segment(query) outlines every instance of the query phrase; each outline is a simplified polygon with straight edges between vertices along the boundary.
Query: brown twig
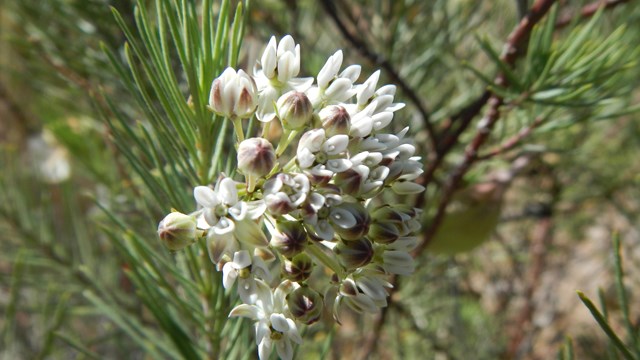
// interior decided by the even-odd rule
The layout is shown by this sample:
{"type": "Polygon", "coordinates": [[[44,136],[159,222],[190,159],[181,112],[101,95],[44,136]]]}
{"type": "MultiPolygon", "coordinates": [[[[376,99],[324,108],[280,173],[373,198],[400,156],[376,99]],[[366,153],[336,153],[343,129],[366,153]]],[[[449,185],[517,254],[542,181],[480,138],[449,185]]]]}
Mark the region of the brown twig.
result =
{"type": "MultiPolygon", "coordinates": [[[[598,0],[594,2],[583,6],[581,10],[579,15],[582,19],[589,18],[596,14],[598,10],[602,7],[606,9],[615,7],[616,6],[630,1],[628,0],[598,0]]],[[[556,27],[557,29],[565,27],[571,23],[575,19],[576,15],[568,13],[563,15],[556,21],[556,27]]]]}
{"type": "Polygon", "coordinates": [[[321,3],[325,12],[332,20],[344,38],[346,40],[361,53],[361,55],[373,63],[383,68],[395,84],[402,90],[405,95],[417,109],[422,119],[433,149],[437,152],[438,137],[431,121],[429,112],[416,92],[400,75],[390,61],[380,54],[375,53],[365,42],[350,31],[338,15],[335,3],[330,0],[322,0],[321,3]]]}
{"type": "Polygon", "coordinates": [[[485,160],[510,150],[517,146],[523,139],[530,135],[532,131],[543,123],[546,119],[543,117],[538,117],[528,126],[522,129],[516,134],[495,148],[482,155],[478,155],[477,159],[480,161],[485,160]]]}

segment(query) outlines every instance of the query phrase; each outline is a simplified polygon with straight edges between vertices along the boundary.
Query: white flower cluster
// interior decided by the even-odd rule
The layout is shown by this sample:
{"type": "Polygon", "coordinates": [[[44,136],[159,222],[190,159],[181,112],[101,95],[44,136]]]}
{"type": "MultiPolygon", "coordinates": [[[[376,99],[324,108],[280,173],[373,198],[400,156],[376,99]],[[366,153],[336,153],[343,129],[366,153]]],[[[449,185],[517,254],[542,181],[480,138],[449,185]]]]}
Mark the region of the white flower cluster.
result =
{"type": "Polygon", "coordinates": [[[223,274],[223,285],[227,290],[236,287],[242,303],[232,310],[230,316],[242,316],[254,320],[260,359],[267,359],[274,345],[280,358],[289,359],[293,356],[293,343],[301,343],[298,326],[312,324],[320,318],[325,307],[330,307],[336,321],[342,304],[361,312],[374,312],[387,305],[389,274],[410,275],[416,267],[410,253],[417,243],[415,233],[420,227],[418,209],[389,200],[401,196],[421,193],[425,189],[414,181],[422,173],[422,164],[407,136],[408,128],[392,134],[387,130],[396,111],[404,108],[404,103],[394,103],[395,85],[378,86],[379,70],[361,84],[356,84],[361,67],[353,64],[341,70],[343,58],[341,50],[330,57],[315,78],[300,78],[300,48],[289,35],[278,41],[271,38],[253,75],[229,68],[213,82],[210,97],[211,110],[234,121],[236,129],[238,170],[245,180],[241,182],[222,176],[213,187],[197,186],[193,193],[199,209],[190,215],[171,213],[160,223],[158,233],[170,249],[177,250],[205,237],[211,260],[223,274]],[[241,120],[254,116],[263,123],[262,136],[245,138],[241,120]],[[332,272],[334,276],[324,277],[327,272],[312,272],[319,265],[332,272]],[[279,132],[279,139],[268,136],[279,132]]]}

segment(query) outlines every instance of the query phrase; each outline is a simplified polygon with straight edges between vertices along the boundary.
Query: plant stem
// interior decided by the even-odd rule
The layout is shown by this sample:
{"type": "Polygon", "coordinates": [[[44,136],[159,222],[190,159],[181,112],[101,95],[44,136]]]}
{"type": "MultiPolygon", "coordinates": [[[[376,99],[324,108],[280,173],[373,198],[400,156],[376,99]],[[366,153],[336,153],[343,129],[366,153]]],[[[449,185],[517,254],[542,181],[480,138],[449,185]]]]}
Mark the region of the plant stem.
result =
{"type": "Polygon", "coordinates": [[[326,254],[319,246],[314,243],[310,243],[306,248],[312,256],[322,263],[322,264],[326,266],[335,272],[339,279],[344,279],[347,275],[341,265],[337,261],[326,254]]]}
{"type": "Polygon", "coordinates": [[[231,120],[232,120],[234,127],[235,132],[237,137],[238,143],[242,142],[244,139],[244,133],[242,127],[242,119],[234,116],[231,120]]]}

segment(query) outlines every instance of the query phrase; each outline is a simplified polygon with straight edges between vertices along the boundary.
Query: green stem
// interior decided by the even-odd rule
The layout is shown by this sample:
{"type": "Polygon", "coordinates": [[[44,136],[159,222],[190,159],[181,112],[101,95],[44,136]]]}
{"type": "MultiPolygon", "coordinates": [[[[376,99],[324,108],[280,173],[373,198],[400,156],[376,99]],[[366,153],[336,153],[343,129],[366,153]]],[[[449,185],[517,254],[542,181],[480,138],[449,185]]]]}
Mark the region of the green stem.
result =
{"type": "Polygon", "coordinates": [[[283,128],[283,132],[281,135],[280,140],[276,148],[275,153],[276,151],[276,156],[280,156],[284,151],[286,148],[288,144],[288,140],[290,132],[290,130],[284,129],[283,128]]]}
{"type": "Polygon", "coordinates": [[[314,243],[310,243],[306,249],[310,254],[324,265],[334,271],[340,280],[345,279],[346,275],[344,270],[340,264],[335,260],[337,259],[332,258],[323,251],[319,246],[314,243]]]}
{"type": "Polygon", "coordinates": [[[232,120],[237,138],[238,142],[238,144],[244,140],[244,133],[242,127],[242,119],[238,117],[234,116],[231,120],[232,120]]]}
{"type": "Polygon", "coordinates": [[[296,163],[297,157],[294,156],[288,163],[283,166],[282,171],[285,172],[285,173],[290,171],[296,163]]]}
{"type": "Polygon", "coordinates": [[[268,139],[268,135],[271,125],[272,122],[267,122],[265,123],[264,123],[262,131],[262,137],[266,139],[268,139]]]}
{"type": "Polygon", "coordinates": [[[276,156],[278,156],[282,155],[288,146],[291,142],[297,135],[300,132],[297,130],[284,130],[284,131],[281,138],[279,143],[276,149],[276,156]]]}
{"type": "Polygon", "coordinates": [[[247,192],[250,194],[254,192],[257,182],[258,178],[252,175],[246,175],[245,177],[247,184],[247,192]]]}

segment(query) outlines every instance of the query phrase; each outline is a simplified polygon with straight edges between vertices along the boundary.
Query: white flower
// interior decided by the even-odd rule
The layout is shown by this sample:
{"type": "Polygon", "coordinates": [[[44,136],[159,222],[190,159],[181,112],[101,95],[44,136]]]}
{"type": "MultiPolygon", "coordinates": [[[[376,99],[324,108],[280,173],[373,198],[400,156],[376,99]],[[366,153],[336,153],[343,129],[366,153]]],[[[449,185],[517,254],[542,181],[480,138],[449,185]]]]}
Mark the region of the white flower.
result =
{"type": "Polygon", "coordinates": [[[294,90],[304,92],[311,86],[314,78],[297,78],[300,68],[300,45],[296,44],[294,40],[290,35],[286,35],[277,43],[276,38],[272,36],[264,51],[260,61],[261,67],[254,69],[254,73],[259,95],[257,114],[258,119],[264,122],[268,122],[274,119],[276,115],[274,104],[283,93],[290,90],[294,90]]]}
{"type": "Polygon", "coordinates": [[[210,93],[209,106],[215,112],[223,116],[230,118],[234,117],[245,118],[251,117],[255,110],[257,105],[257,89],[256,84],[252,78],[242,70],[235,71],[234,69],[229,67],[217,78],[213,81],[210,93]]]}
{"type": "Polygon", "coordinates": [[[194,190],[194,197],[196,201],[202,208],[201,214],[198,218],[198,226],[205,229],[214,228],[214,232],[222,235],[228,233],[233,232],[234,228],[233,222],[221,221],[223,219],[228,219],[243,220],[247,211],[246,203],[238,200],[238,195],[235,181],[229,178],[224,178],[217,183],[215,189],[205,186],[197,186],[194,190]]]}
{"type": "Polygon", "coordinates": [[[268,241],[254,220],[260,217],[266,208],[263,201],[245,202],[239,200],[235,181],[229,178],[224,178],[219,181],[214,190],[205,186],[197,186],[194,190],[194,196],[197,203],[203,208],[198,212],[197,219],[198,227],[207,231],[207,244],[211,258],[214,263],[219,263],[225,254],[230,256],[239,249],[238,240],[254,246],[266,246],[268,241]],[[241,222],[242,226],[235,226],[241,222]]]}
{"type": "Polygon", "coordinates": [[[256,280],[255,304],[241,304],[232,309],[229,316],[234,317],[239,316],[248,318],[255,321],[255,333],[259,356],[260,360],[267,360],[272,350],[274,344],[277,352],[281,359],[289,360],[293,358],[293,343],[302,344],[302,339],[298,331],[295,321],[290,317],[286,308],[286,296],[292,289],[293,285],[288,281],[283,282],[276,290],[272,292],[268,285],[261,280],[256,280]]]}
{"type": "Polygon", "coordinates": [[[265,182],[263,186],[264,197],[267,208],[271,214],[278,216],[290,213],[303,204],[307,198],[310,188],[310,183],[308,177],[303,174],[290,174],[280,173],[265,182]]]}
{"type": "Polygon", "coordinates": [[[335,173],[343,172],[351,167],[351,163],[346,157],[345,153],[349,144],[349,136],[342,134],[335,135],[329,138],[326,138],[324,129],[313,129],[303,134],[299,142],[297,150],[297,155],[298,164],[302,170],[307,170],[313,175],[325,177],[330,177],[335,173]]]}
{"type": "Polygon", "coordinates": [[[396,87],[393,85],[385,85],[377,90],[375,89],[381,72],[378,70],[371,75],[363,84],[356,86],[356,104],[349,105],[349,108],[354,112],[362,110],[369,105],[372,101],[376,100],[376,105],[373,112],[375,114],[383,111],[394,112],[403,108],[406,105],[402,103],[393,103],[396,87]]]}
{"type": "Polygon", "coordinates": [[[337,190],[336,192],[326,192],[322,194],[314,192],[313,202],[311,205],[311,212],[305,215],[304,222],[309,232],[316,237],[325,240],[333,240],[335,233],[334,226],[343,229],[352,229],[357,223],[356,217],[348,210],[339,206],[342,202],[342,198],[337,190]]]}
{"type": "Polygon", "coordinates": [[[309,97],[314,106],[318,106],[323,103],[328,104],[341,103],[347,101],[357,93],[353,87],[353,82],[359,77],[361,68],[358,64],[347,67],[340,75],[338,75],[343,59],[342,51],[339,50],[329,58],[318,74],[317,79],[317,86],[312,87],[309,91],[309,97]]]}
{"type": "Polygon", "coordinates": [[[233,261],[227,263],[222,267],[223,275],[223,285],[225,289],[231,288],[238,279],[238,293],[241,299],[245,303],[253,303],[257,300],[255,297],[257,293],[256,286],[256,276],[268,282],[272,280],[271,274],[265,262],[258,256],[251,257],[247,250],[242,250],[234,253],[233,261]]]}

